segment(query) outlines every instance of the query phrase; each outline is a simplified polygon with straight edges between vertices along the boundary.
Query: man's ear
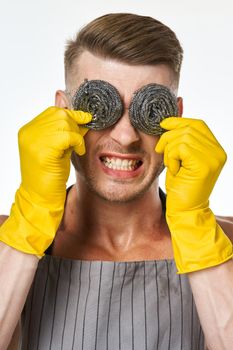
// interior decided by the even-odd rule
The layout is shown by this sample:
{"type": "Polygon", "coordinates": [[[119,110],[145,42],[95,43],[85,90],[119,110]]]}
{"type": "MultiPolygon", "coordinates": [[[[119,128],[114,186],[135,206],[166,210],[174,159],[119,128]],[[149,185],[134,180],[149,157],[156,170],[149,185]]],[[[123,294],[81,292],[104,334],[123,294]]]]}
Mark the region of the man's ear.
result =
{"type": "Polygon", "coordinates": [[[57,90],[55,96],[55,105],[56,107],[65,108],[67,109],[70,108],[70,104],[68,99],[64,91],[60,90],[57,90]]]}
{"type": "Polygon", "coordinates": [[[178,97],[177,100],[178,112],[178,116],[180,116],[180,118],[183,114],[183,101],[182,97],[178,97]]]}

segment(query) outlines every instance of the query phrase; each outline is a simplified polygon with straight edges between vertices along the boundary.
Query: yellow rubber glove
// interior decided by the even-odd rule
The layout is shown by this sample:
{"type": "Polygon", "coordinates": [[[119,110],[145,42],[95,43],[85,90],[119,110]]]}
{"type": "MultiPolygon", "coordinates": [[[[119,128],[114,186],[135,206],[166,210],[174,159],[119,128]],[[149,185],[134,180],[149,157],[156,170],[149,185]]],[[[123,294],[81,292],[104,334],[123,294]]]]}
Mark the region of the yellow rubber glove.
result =
{"type": "Polygon", "coordinates": [[[91,119],[91,115],[87,113],[54,107],[50,107],[41,114],[20,129],[18,134],[21,174],[21,184],[15,195],[15,203],[13,203],[9,217],[0,228],[0,240],[18,250],[28,253],[37,255],[38,257],[43,256],[44,252],[53,240],[63,215],[66,195],[66,183],[68,179],[70,170],[70,155],[73,150],[80,155],[85,154],[85,148],[83,136],[88,130],[77,125],[88,123],[91,119]]]}
{"type": "Polygon", "coordinates": [[[162,135],[155,148],[156,152],[160,153],[164,153],[164,163],[167,168],[166,179],[166,190],[167,194],[166,209],[166,215],[167,221],[171,234],[174,253],[174,258],[176,262],[178,273],[185,273],[203,269],[220,264],[232,258],[233,254],[233,248],[231,242],[217,223],[214,215],[209,207],[209,197],[217,179],[226,160],[226,156],[225,152],[207,126],[203,121],[193,119],[174,117],[164,119],[160,125],[165,129],[169,130],[162,135]]]}

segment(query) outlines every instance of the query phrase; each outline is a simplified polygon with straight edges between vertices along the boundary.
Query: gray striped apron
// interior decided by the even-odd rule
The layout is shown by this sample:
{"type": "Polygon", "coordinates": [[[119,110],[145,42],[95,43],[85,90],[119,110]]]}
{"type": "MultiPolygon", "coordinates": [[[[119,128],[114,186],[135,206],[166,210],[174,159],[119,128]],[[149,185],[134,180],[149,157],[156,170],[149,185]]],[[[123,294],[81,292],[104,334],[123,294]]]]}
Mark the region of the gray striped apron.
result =
{"type": "Polygon", "coordinates": [[[66,259],[47,255],[40,260],[37,272],[23,311],[21,349],[26,350],[154,350],[204,350],[204,338],[193,299],[187,275],[177,275],[174,260],[168,260],[129,262],[85,261],[66,259]]]}

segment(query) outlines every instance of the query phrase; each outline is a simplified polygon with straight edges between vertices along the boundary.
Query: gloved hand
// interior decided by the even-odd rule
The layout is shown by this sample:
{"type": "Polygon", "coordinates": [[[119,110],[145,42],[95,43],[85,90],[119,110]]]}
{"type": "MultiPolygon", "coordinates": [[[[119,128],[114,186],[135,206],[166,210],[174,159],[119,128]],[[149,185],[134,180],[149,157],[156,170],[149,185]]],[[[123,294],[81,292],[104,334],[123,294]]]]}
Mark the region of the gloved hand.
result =
{"type": "Polygon", "coordinates": [[[84,135],[88,129],[77,125],[88,123],[91,119],[91,115],[87,113],[54,107],[50,107],[34,119],[20,129],[18,134],[21,174],[21,184],[15,195],[15,203],[12,205],[9,217],[0,228],[0,240],[18,250],[39,256],[43,256],[44,252],[53,240],[63,215],[66,195],[66,183],[68,179],[70,170],[70,155],[73,150],[80,155],[85,154],[84,135]]]}
{"type": "Polygon", "coordinates": [[[163,120],[160,124],[163,128],[169,130],[162,135],[155,148],[156,152],[160,153],[164,153],[164,163],[167,168],[166,179],[166,190],[167,194],[166,209],[166,218],[171,234],[175,261],[179,273],[185,273],[203,269],[220,264],[232,258],[233,254],[233,248],[231,242],[217,223],[214,215],[209,207],[209,197],[217,179],[226,160],[226,156],[225,152],[207,126],[203,121],[192,119],[175,117],[171,117],[163,120]]]}

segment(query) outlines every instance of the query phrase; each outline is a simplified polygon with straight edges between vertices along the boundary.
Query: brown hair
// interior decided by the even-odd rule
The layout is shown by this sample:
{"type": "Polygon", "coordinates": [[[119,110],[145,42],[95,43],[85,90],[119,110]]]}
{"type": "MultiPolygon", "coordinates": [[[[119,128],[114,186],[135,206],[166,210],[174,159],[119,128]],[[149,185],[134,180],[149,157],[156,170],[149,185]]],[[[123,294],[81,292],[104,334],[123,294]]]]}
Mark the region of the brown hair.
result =
{"type": "Polygon", "coordinates": [[[166,64],[171,68],[174,73],[176,84],[178,84],[180,71],[183,55],[183,50],[174,32],[168,27],[154,18],[127,13],[114,13],[102,16],[94,20],[81,29],[77,34],[75,40],[68,41],[65,53],[65,69],[66,83],[69,79],[68,76],[72,74],[75,62],[82,52],[86,50],[101,57],[113,59],[132,65],[147,65],[166,64]]]}

